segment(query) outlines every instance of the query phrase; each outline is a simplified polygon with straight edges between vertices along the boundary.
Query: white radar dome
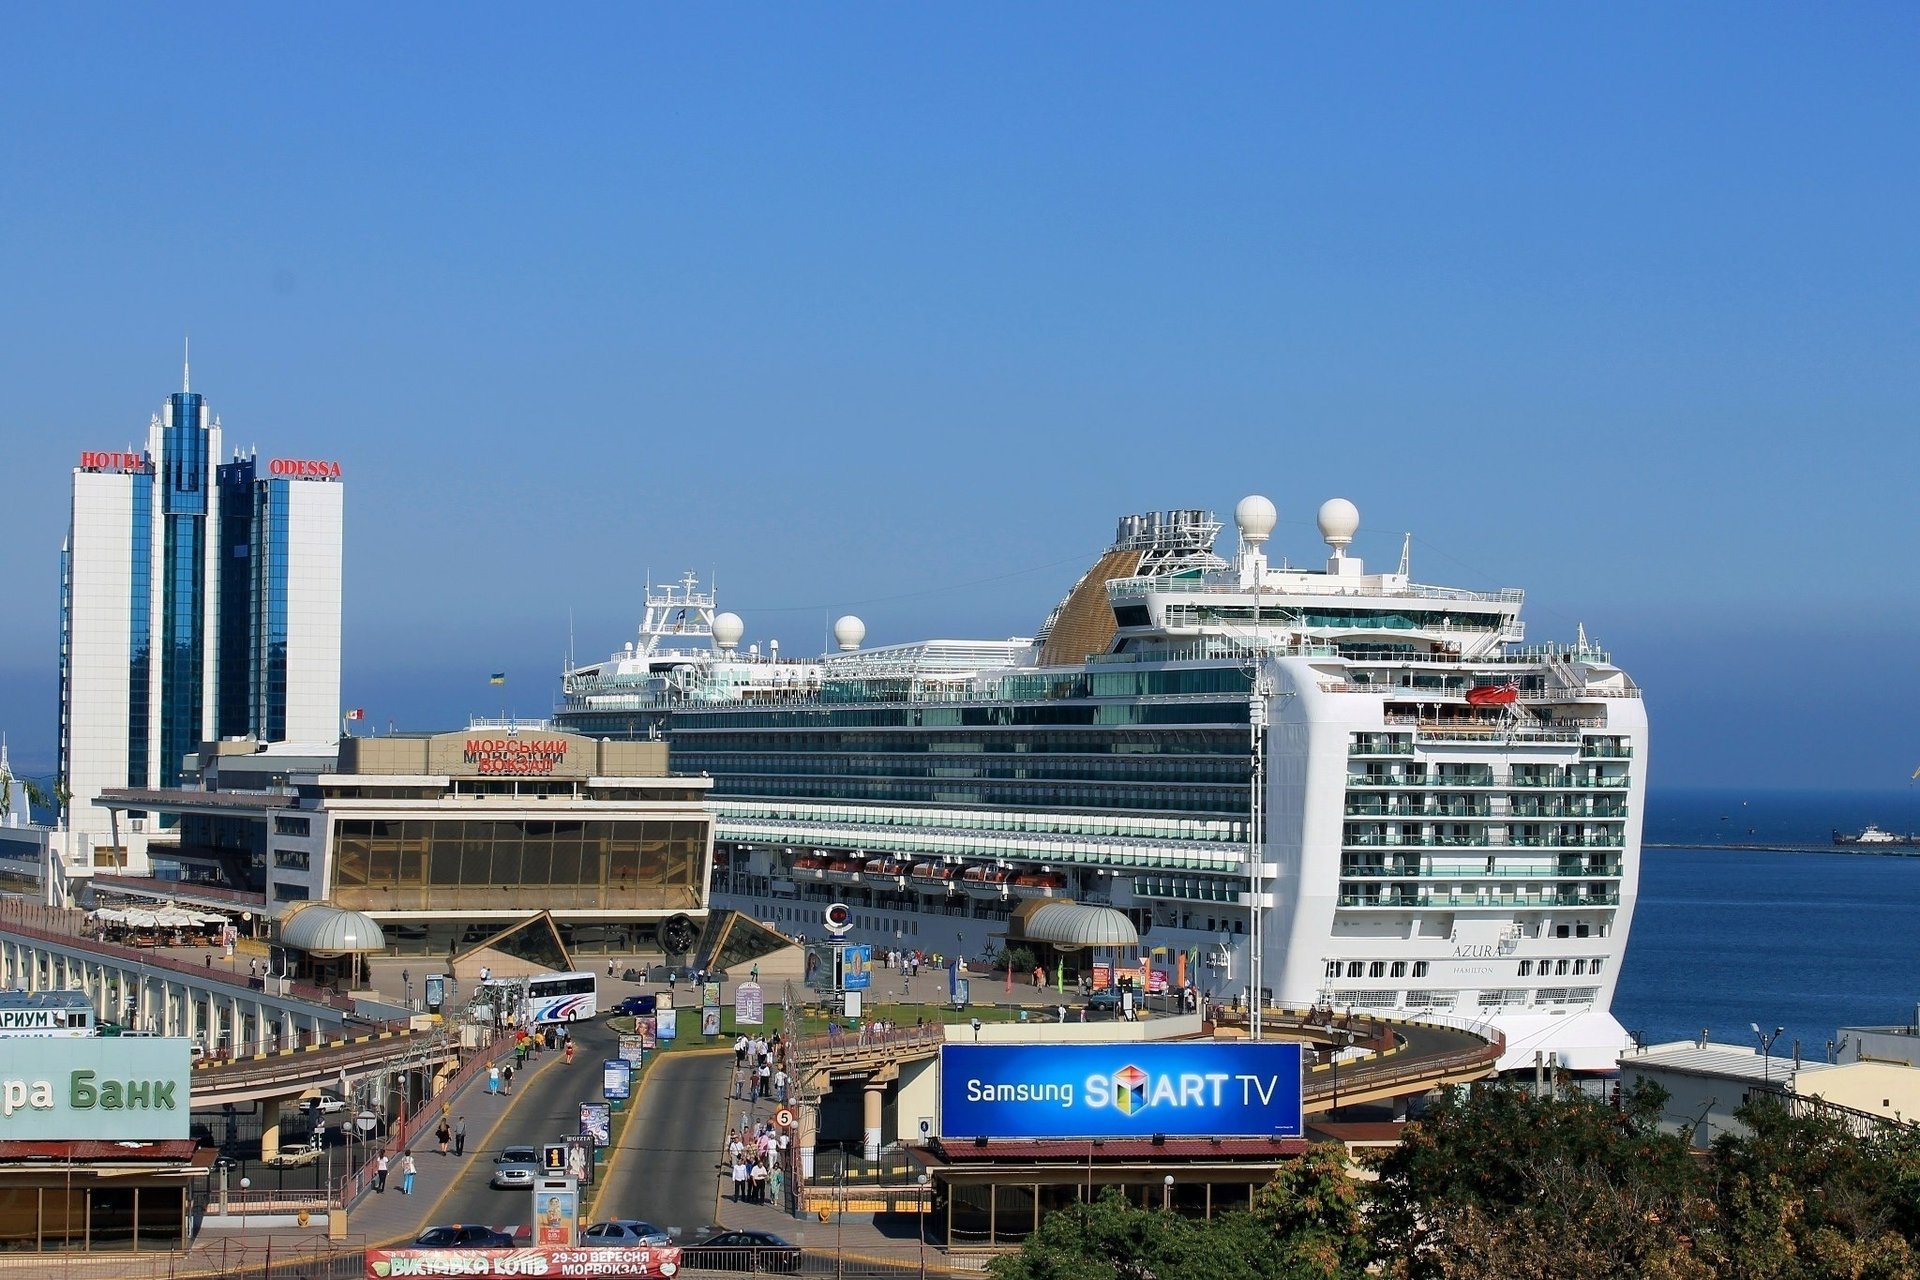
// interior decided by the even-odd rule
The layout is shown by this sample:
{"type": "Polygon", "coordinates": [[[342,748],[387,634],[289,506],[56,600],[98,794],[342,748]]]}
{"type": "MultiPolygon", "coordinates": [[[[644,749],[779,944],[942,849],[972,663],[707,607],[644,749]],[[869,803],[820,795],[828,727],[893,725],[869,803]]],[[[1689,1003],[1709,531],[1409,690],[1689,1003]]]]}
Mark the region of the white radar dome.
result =
{"type": "Polygon", "coordinates": [[[744,633],[744,623],[738,615],[730,612],[724,612],[715,616],[711,625],[711,634],[716,647],[725,652],[731,652],[736,648],[744,633]]]}
{"type": "Polygon", "coordinates": [[[1242,499],[1237,505],[1235,511],[1235,522],[1242,539],[1250,545],[1259,546],[1267,540],[1277,522],[1277,512],[1271,501],[1261,495],[1250,495],[1242,499]]]}
{"type": "Polygon", "coordinates": [[[842,651],[853,651],[859,648],[865,637],[866,629],[864,622],[856,616],[847,615],[840,618],[834,623],[833,632],[836,642],[842,651]]]}
{"type": "Polygon", "coordinates": [[[1342,549],[1350,543],[1360,524],[1359,512],[1352,502],[1343,498],[1333,498],[1323,503],[1318,512],[1318,526],[1323,539],[1331,546],[1342,549]]]}

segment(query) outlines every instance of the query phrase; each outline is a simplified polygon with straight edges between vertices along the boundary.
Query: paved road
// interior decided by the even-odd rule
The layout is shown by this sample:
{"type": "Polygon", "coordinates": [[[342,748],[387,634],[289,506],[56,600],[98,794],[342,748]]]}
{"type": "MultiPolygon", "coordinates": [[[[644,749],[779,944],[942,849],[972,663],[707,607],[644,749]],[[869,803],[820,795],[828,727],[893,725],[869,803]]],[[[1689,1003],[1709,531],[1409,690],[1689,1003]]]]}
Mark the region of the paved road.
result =
{"type": "Polygon", "coordinates": [[[720,1153],[732,1067],[732,1053],[679,1052],[665,1055],[651,1066],[637,1100],[637,1109],[626,1130],[596,1217],[639,1217],[675,1233],[676,1241],[700,1241],[716,1224],[720,1153]]]}
{"type": "MultiPolygon", "coordinates": [[[[544,1065],[525,1086],[519,1086],[496,1126],[476,1126],[469,1113],[469,1140],[464,1167],[434,1206],[433,1223],[478,1222],[497,1226],[531,1223],[530,1192],[526,1190],[499,1190],[489,1187],[493,1157],[503,1145],[548,1143],[578,1132],[578,1103],[600,1100],[598,1064],[617,1049],[617,1038],[600,1022],[581,1024],[573,1031],[578,1047],[575,1064],[567,1066],[552,1052],[538,1059],[544,1065]]],[[[455,1157],[440,1158],[430,1137],[415,1148],[423,1182],[444,1187],[440,1166],[459,1167],[455,1157]]],[[[484,1082],[476,1087],[484,1094],[484,1082]]]]}

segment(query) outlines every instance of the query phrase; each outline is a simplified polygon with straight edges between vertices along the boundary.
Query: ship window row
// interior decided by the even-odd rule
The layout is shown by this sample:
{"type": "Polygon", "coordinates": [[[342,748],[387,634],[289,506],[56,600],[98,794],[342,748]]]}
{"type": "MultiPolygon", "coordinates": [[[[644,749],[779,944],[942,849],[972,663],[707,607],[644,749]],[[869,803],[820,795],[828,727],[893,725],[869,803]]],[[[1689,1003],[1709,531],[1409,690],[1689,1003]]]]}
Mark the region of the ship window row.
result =
{"type": "MultiPolygon", "coordinates": [[[[1403,630],[1451,628],[1469,630],[1498,630],[1504,623],[1506,614],[1429,609],[1301,608],[1277,607],[1269,603],[1258,610],[1259,622],[1284,623],[1310,628],[1354,628],[1403,630]]],[[[1165,623],[1168,627],[1222,624],[1253,624],[1257,618],[1254,605],[1217,605],[1169,604],[1165,608],[1165,623]]]]}
{"type": "Polygon", "coordinates": [[[1244,814],[1247,801],[1244,787],[1213,787],[1197,785],[1157,787],[975,782],[952,779],[931,779],[906,784],[892,780],[842,780],[826,778],[790,778],[716,777],[713,793],[716,798],[740,797],[862,801],[881,804],[941,804],[1047,808],[1065,807],[1224,815],[1244,814]]]}
{"type": "MultiPolygon", "coordinates": [[[[1409,961],[1344,961],[1334,960],[1327,963],[1325,976],[1329,978],[1368,979],[1403,978],[1409,976],[1409,961]]],[[[1604,971],[1605,957],[1546,959],[1538,961],[1538,976],[1600,975],[1604,971]]],[[[1518,964],[1517,977],[1535,977],[1536,961],[1522,959],[1518,964]]],[[[1427,976],[1428,961],[1411,962],[1411,976],[1417,978],[1427,976]]]]}
{"type": "Polygon", "coordinates": [[[1555,888],[1531,886],[1477,889],[1457,886],[1448,888],[1426,885],[1384,885],[1358,881],[1342,881],[1338,906],[1399,909],[1435,907],[1502,907],[1617,906],[1621,895],[1606,882],[1555,888]]]}
{"type": "Polygon", "coordinates": [[[876,827],[932,828],[1010,834],[1061,834],[1079,836],[1115,836],[1170,840],[1245,843],[1245,822],[1214,818],[1165,817],[1159,818],[1117,816],[1109,814],[1013,813],[966,809],[935,809],[765,804],[731,801],[715,807],[725,818],[854,824],[876,827]]]}
{"type": "Polygon", "coordinates": [[[824,705],[744,710],[683,709],[675,718],[672,734],[724,729],[908,729],[966,727],[1040,727],[1152,725],[1186,726],[1247,724],[1247,701],[1140,703],[1086,701],[1086,686],[1081,681],[1063,689],[1056,680],[1045,683],[1051,693],[1034,694],[1036,701],[1015,703],[918,704],[893,701],[881,706],[833,705],[831,698],[850,692],[837,686],[821,690],[824,705]],[[1051,695],[1063,699],[1055,702],[1037,701],[1051,695]]]}
{"type": "Polygon", "coordinates": [[[1585,797],[1562,800],[1542,797],[1536,794],[1498,796],[1485,794],[1381,796],[1359,791],[1350,795],[1344,811],[1348,817],[1391,817],[1507,819],[1520,818],[1575,818],[1622,819],[1629,813],[1625,800],[1603,797],[1585,797]],[[1505,807],[1494,807],[1503,800],[1505,807]]]}
{"type": "Polygon", "coordinates": [[[1341,863],[1342,877],[1421,878],[1433,881],[1484,876],[1509,881],[1532,877],[1571,878],[1588,877],[1617,877],[1623,873],[1619,858],[1578,855],[1553,861],[1517,861],[1497,856],[1488,856],[1481,866],[1476,858],[1473,865],[1463,865],[1467,860],[1456,858],[1399,858],[1344,854],[1341,863]]]}
{"type": "Polygon", "coordinates": [[[812,757],[965,755],[1035,757],[1069,756],[1097,760],[1119,756],[1152,758],[1208,756],[1245,763],[1249,747],[1245,731],[1200,730],[1172,733],[1113,733],[1060,732],[953,734],[927,734],[920,731],[875,733],[825,731],[823,726],[808,726],[819,731],[784,733],[776,735],[689,731],[676,724],[672,740],[674,761],[694,755],[751,753],[777,749],[812,757]]]}
{"type": "MultiPolygon", "coordinates": [[[[1432,1010],[1444,1011],[1458,1007],[1461,992],[1449,989],[1410,989],[1335,988],[1324,991],[1323,998],[1334,1008],[1432,1010]]],[[[1592,1005],[1599,997],[1599,987],[1541,987],[1537,988],[1503,988],[1480,991],[1475,1002],[1482,1009],[1504,1007],[1592,1005]]]]}
{"type": "Polygon", "coordinates": [[[956,777],[997,780],[1188,783],[1246,786],[1250,769],[1246,759],[1211,759],[1195,756],[1161,757],[1145,756],[1094,757],[1033,755],[920,754],[911,756],[848,755],[839,753],[759,753],[719,754],[691,749],[675,760],[676,769],[732,775],[805,776],[907,780],[956,777]]]}
{"type": "Polygon", "coordinates": [[[1619,789],[1629,786],[1628,775],[1623,771],[1584,770],[1576,767],[1566,770],[1548,769],[1537,771],[1515,767],[1509,771],[1499,771],[1490,766],[1442,766],[1429,773],[1416,764],[1400,770],[1358,770],[1348,773],[1349,788],[1367,787],[1408,788],[1436,787],[1459,788],[1518,787],[1558,790],[1619,789]]]}

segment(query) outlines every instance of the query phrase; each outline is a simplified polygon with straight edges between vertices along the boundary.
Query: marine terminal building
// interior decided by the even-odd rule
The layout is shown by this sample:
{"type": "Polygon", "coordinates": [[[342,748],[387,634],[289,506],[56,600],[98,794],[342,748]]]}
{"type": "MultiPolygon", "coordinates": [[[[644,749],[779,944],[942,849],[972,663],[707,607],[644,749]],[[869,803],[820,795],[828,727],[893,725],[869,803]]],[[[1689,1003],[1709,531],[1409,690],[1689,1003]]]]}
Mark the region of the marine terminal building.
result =
{"type": "Polygon", "coordinates": [[[267,749],[251,741],[204,746],[201,789],[111,790],[98,802],[116,815],[140,810],[177,816],[181,845],[167,853],[194,874],[258,895],[268,916],[307,901],[364,913],[380,923],[388,953],[442,956],[477,944],[539,911],[548,911],[567,950],[628,953],[652,947],[663,924],[684,930],[702,923],[713,851],[713,823],[704,806],[709,779],[669,776],[665,743],[605,741],[550,729],[542,722],[502,721],[454,732],[342,738],[336,761],[287,775],[285,787],[227,785],[256,778],[267,749]]]}

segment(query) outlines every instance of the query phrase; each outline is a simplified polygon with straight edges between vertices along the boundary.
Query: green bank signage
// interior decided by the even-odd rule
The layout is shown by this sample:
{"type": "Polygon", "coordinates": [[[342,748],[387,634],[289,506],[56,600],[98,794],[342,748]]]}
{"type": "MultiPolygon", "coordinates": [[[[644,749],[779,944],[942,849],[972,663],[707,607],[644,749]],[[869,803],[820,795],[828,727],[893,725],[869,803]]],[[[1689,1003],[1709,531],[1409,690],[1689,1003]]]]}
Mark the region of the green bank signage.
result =
{"type": "Polygon", "coordinates": [[[191,1064],[187,1040],[149,1037],[93,1038],[47,1038],[31,1036],[0,1036],[0,1140],[150,1140],[183,1139],[189,1137],[191,1064]]]}

